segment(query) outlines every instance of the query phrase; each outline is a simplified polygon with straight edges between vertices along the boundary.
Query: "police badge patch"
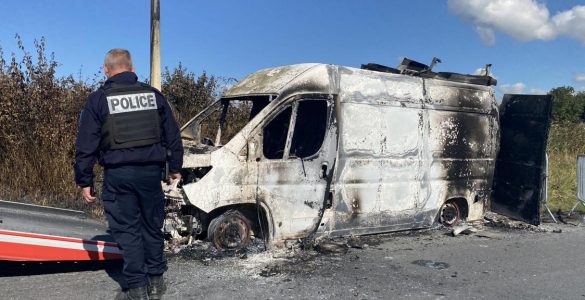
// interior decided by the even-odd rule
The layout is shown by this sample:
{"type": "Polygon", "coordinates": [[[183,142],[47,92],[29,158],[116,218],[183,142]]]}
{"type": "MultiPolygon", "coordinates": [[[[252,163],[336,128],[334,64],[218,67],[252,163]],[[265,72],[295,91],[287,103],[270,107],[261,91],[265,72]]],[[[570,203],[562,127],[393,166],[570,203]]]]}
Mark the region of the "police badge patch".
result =
{"type": "Polygon", "coordinates": [[[125,94],[112,96],[106,96],[110,115],[113,114],[121,113],[138,111],[147,110],[152,110],[157,109],[157,105],[155,95],[153,92],[146,93],[125,94]]]}

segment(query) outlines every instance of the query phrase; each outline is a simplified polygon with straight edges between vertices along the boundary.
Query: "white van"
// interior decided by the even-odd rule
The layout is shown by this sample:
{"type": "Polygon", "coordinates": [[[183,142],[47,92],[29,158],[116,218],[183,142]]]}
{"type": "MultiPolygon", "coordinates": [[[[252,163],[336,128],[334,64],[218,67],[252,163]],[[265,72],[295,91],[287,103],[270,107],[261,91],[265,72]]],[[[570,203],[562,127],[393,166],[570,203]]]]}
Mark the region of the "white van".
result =
{"type": "MultiPolygon", "coordinates": [[[[207,237],[219,248],[236,248],[247,244],[252,235],[263,238],[271,245],[282,245],[285,241],[328,236],[369,234],[429,227],[438,222],[448,226],[464,220],[480,220],[491,203],[500,210],[537,224],[539,218],[525,209],[539,199],[542,181],[542,169],[551,100],[548,96],[505,96],[504,103],[516,103],[507,111],[516,121],[523,117],[529,127],[541,124],[539,132],[531,129],[524,150],[535,154],[522,161],[513,155],[504,159],[502,172],[508,179],[493,185],[500,140],[499,110],[492,87],[496,81],[488,75],[478,76],[433,72],[424,65],[407,61],[397,69],[371,64],[356,68],[322,64],[301,64],[261,70],[243,79],[224,94],[222,98],[204,110],[181,128],[185,150],[182,185],[174,195],[168,197],[168,216],[165,229],[174,238],[207,237]],[[494,191],[502,193],[501,201],[491,201],[494,191]],[[512,174],[519,164],[525,166],[518,175],[512,174]],[[521,107],[519,116],[513,112],[513,107],[521,107]],[[539,103],[539,108],[533,109],[534,103],[539,103]]],[[[513,153],[520,134],[525,131],[524,127],[512,129],[509,152],[513,153]]]]}

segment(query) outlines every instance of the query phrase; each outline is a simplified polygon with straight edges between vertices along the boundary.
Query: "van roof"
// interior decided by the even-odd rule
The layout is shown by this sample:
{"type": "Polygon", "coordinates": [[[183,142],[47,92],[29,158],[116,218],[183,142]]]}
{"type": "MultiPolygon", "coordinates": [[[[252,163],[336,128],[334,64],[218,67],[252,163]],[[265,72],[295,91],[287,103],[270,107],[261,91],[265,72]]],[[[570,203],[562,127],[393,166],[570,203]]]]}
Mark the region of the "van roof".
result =
{"type": "MultiPolygon", "coordinates": [[[[339,73],[352,73],[358,76],[363,76],[367,74],[378,74],[385,79],[395,82],[408,82],[417,81],[422,79],[443,82],[450,85],[448,82],[452,82],[459,86],[464,86],[471,89],[476,89],[485,90],[490,84],[478,84],[475,80],[469,81],[467,77],[473,77],[472,79],[483,76],[466,75],[453,73],[441,73],[427,72],[430,74],[397,74],[364,68],[360,69],[349,67],[335,65],[314,63],[306,63],[263,69],[255,72],[240,81],[222,95],[223,98],[232,98],[245,96],[266,95],[272,95],[279,96],[293,90],[296,92],[307,92],[336,94],[339,93],[339,73]]],[[[487,80],[492,77],[486,76],[487,80]]]]}
{"type": "Polygon", "coordinates": [[[263,69],[253,73],[240,81],[226,92],[223,97],[229,98],[239,96],[280,94],[281,91],[286,85],[305,72],[310,69],[317,66],[327,66],[324,64],[306,63],[304,64],[299,64],[263,69]]]}

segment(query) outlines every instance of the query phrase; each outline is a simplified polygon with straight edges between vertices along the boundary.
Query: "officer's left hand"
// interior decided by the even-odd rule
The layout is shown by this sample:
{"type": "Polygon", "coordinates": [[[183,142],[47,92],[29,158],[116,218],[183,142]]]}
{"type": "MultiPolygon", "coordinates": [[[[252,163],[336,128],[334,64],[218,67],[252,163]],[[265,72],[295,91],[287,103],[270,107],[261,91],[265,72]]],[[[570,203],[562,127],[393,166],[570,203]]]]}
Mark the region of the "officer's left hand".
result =
{"type": "Polygon", "coordinates": [[[97,198],[97,197],[91,195],[91,187],[83,187],[82,190],[82,194],[84,199],[87,204],[92,204],[96,202],[97,198]]]}
{"type": "Polygon", "coordinates": [[[180,181],[182,177],[180,173],[169,173],[169,181],[170,185],[175,185],[175,181],[178,184],[180,181]]]}

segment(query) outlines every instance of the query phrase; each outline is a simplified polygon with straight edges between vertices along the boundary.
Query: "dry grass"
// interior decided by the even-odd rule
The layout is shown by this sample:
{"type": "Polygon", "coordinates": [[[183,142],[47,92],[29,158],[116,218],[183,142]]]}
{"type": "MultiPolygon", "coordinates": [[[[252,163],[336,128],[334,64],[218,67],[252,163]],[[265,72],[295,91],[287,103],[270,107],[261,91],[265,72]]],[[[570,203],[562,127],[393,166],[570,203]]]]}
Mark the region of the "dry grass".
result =
{"type": "Polygon", "coordinates": [[[17,41],[22,53],[22,59],[17,59],[14,53],[8,62],[0,55],[0,198],[10,200],[78,209],[87,209],[80,199],[78,190],[74,183],[72,167],[79,112],[85,98],[96,85],[75,79],[71,76],[64,78],[55,78],[55,70],[58,64],[51,56],[45,55],[45,40],[35,41],[35,55],[28,53],[17,35],[17,41]]]}
{"type": "MultiPolygon", "coordinates": [[[[567,124],[553,124],[550,130],[548,144],[549,168],[549,205],[554,211],[559,209],[566,211],[570,209],[576,200],[576,157],[580,154],[585,154],[585,124],[565,123],[567,124]]],[[[581,205],[580,210],[583,211],[581,205]]]]}
{"type": "MultiPolygon", "coordinates": [[[[0,47],[0,199],[88,211],[98,217],[103,214],[101,205],[88,206],[82,199],[79,188],[75,185],[73,169],[76,137],[80,111],[88,95],[102,83],[102,75],[96,74],[94,80],[90,82],[69,76],[64,78],[57,78],[54,73],[58,65],[53,56],[45,54],[45,40],[35,41],[35,50],[33,54],[26,51],[18,34],[16,40],[21,53],[17,54],[12,53],[10,59],[6,59],[0,47]]],[[[175,116],[179,123],[185,122],[203,107],[214,100],[221,88],[222,80],[204,73],[198,77],[181,66],[172,71],[166,70],[163,79],[163,92],[174,108],[175,116]]],[[[99,192],[102,184],[101,167],[94,168],[96,190],[99,192]]]]}

